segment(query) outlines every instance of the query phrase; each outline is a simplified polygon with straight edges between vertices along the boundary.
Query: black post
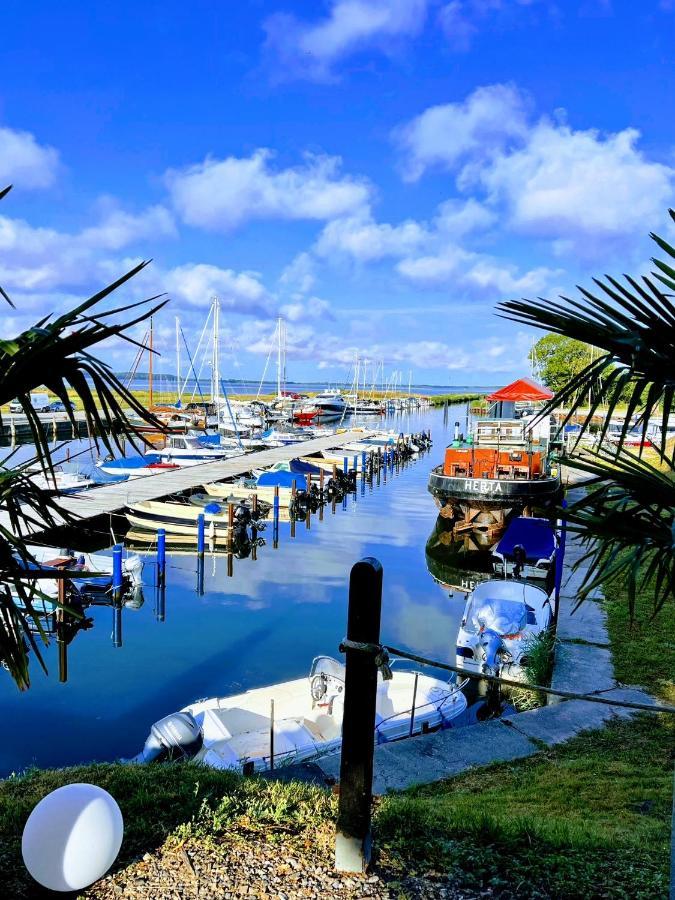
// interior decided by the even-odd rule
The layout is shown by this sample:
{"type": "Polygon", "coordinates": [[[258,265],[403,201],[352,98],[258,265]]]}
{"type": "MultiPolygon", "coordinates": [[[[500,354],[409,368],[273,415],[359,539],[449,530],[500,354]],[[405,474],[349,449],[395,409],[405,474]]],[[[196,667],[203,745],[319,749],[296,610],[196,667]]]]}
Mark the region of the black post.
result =
{"type": "MultiPolygon", "coordinates": [[[[345,693],[340,778],[340,791],[335,850],[335,866],[338,871],[364,872],[370,860],[371,850],[371,815],[374,739],[378,672],[374,656],[368,652],[346,649],[345,693]]],[[[365,558],[353,566],[350,578],[347,641],[379,644],[383,572],[381,564],[375,558],[365,558]]]]}

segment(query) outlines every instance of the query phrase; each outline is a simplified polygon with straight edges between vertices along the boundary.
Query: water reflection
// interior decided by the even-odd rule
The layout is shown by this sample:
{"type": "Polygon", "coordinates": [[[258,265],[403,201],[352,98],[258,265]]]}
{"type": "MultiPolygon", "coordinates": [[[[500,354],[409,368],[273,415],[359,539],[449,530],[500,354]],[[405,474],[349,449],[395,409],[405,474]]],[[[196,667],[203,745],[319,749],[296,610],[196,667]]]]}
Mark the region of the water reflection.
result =
{"type": "Polygon", "coordinates": [[[492,570],[491,550],[499,540],[482,532],[474,530],[458,533],[453,530],[452,522],[442,516],[438,515],[432,531],[427,540],[425,548],[425,555],[428,571],[435,580],[449,591],[458,587],[471,589],[478,582],[486,578],[492,570]]]}
{"type": "MultiPolygon", "coordinates": [[[[145,560],[143,579],[145,603],[138,606],[90,605],[85,614],[94,622],[88,633],[67,644],[70,673],[66,684],[58,684],[58,642],[54,640],[44,653],[50,674],[46,678],[34,664],[31,690],[20,695],[8,677],[0,678],[0,714],[13,723],[13,739],[0,744],[0,775],[31,765],[63,765],[94,759],[107,760],[131,754],[144,740],[149,723],[201,696],[224,695],[305,675],[313,657],[320,653],[336,654],[345,631],[348,578],[352,563],[365,556],[376,556],[385,567],[382,640],[448,662],[454,660],[454,643],[463,603],[427,576],[424,548],[437,510],[426,488],[429,470],[442,458],[445,439],[441,413],[432,410],[403,416],[382,425],[411,433],[430,427],[436,444],[429,454],[366,481],[357,479],[357,491],[312,513],[302,522],[269,521],[265,529],[228,548],[225,542],[206,548],[201,567],[194,543],[166,538],[166,588],[157,588],[155,545],[132,543],[145,560]]],[[[121,519],[113,519],[117,539],[121,519]]]]}

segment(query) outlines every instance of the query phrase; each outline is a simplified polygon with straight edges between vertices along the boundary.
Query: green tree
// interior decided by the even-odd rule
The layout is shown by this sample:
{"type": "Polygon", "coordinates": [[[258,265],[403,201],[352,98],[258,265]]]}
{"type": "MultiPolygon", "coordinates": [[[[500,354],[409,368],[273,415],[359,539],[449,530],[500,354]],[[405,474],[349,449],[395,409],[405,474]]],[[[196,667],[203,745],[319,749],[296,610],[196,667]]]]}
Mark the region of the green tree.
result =
{"type": "MultiPolygon", "coordinates": [[[[0,461],[0,659],[21,689],[29,687],[28,652],[30,647],[44,668],[39,646],[48,640],[33,602],[39,591],[34,582],[25,582],[25,566],[35,563],[27,548],[31,527],[48,528],[64,524],[77,524],[73,517],[59,507],[59,491],[38,488],[26,470],[37,460],[46,472],[53,471],[51,450],[37,414],[30,403],[30,393],[43,385],[63,401],[68,401],[68,389],[73,390],[81,402],[90,431],[109,451],[120,444],[120,437],[126,436],[133,441],[134,432],[122,404],[158,428],[162,426],[120,382],[109,367],[89,351],[114,335],[136,344],[125,332],[160,309],[166,301],[153,305],[155,298],[95,313],[101,302],[140,271],[147,263],[141,263],[119,279],[73,309],[55,317],[47,316],[14,338],[0,339],[0,406],[18,398],[28,419],[36,449],[36,459],[20,466],[12,466],[12,452],[0,461]],[[123,323],[114,321],[122,314],[123,323]]],[[[0,286],[0,299],[14,307],[9,295],[0,286]]],[[[0,191],[0,200],[6,196],[10,188],[0,191]]],[[[70,418],[75,426],[74,412],[69,411],[70,418]]]]}
{"type": "MultiPolygon", "coordinates": [[[[498,305],[502,316],[596,348],[594,358],[563,385],[542,412],[542,416],[564,407],[566,422],[587,405],[589,395],[594,399],[584,416],[583,430],[588,429],[599,406],[604,414],[601,442],[619,405],[625,402],[624,425],[617,447],[572,455],[563,461],[588,475],[589,491],[566,511],[571,529],[583,536],[591,565],[579,599],[583,599],[595,587],[615,575],[627,576],[631,616],[638,587],[653,585],[655,611],[675,598],[675,446],[666,429],[675,410],[675,255],[675,248],[654,233],[650,235],[669,260],[652,259],[655,269],[650,276],[594,279],[596,292],[580,287],[580,299],[506,301],[498,305]],[[637,416],[644,438],[649,432],[661,461],[659,467],[624,448],[625,435],[637,416]]],[[[675,222],[675,210],[668,211],[675,222]]]]}
{"type": "Polygon", "coordinates": [[[553,391],[557,393],[567,383],[587,366],[591,360],[593,348],[579,341],[560,334],[547,334],[535,343],[529,355],[529,359],[540,379],[553,391]]]}

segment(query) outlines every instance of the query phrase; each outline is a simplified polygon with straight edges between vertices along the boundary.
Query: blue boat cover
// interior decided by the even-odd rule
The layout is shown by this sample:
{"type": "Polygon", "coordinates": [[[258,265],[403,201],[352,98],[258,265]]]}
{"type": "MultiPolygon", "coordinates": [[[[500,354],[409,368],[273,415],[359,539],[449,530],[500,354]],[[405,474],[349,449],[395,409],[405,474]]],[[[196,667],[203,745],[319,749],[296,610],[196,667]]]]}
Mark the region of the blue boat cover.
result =
{"type": "Polygon", "coordinates": [[[292,459],[289,464],[291,473],[305,473],[320,475],[321,471],[320,467],[298,459],[292,459]]]}
{"type": "Polygon", "coordinates": [[[274,471],[272,472],[265,472],[258,477],[257,482],[258,486],[275,486],[291,488],[294,480],[298,490],[307,490],[306,478],[302,473],[298,473],[286,471],[274,471]]]}
{"type": "Polygon", "coordinates": [[[515,545],[521,545],[525,547],[527,560],[529,562],[551,557],[555,548],[555,537],[554,532],[548,520],[542,518],[524,517],[517,517],[510,522],[504,535],[499,542],[495,550],[506,558],[511,560],[515,545]]]}

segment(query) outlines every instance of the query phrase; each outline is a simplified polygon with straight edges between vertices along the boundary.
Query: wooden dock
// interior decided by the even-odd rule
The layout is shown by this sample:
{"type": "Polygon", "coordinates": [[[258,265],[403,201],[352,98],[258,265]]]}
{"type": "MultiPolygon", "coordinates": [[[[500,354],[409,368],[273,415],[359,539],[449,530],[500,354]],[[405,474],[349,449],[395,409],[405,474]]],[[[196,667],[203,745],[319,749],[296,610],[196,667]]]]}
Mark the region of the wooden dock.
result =
{"type": "MultiPolygon", "coordinates": [[[[64,495],[60,502],[60,506],[83,521],[119,511],[128,506],[144,500],[156,500],[212,482],[240,476],[253,469],[268,467],[277,462],[291,459],[299,455],[303,456],[369,437],[374,432],[352,430],[337,434],[332,434],[286,446],[245,454],[235,457],[193,465],[136,478],[123,482],[104,485],[71,495],[64,495]]],[[[33,538],[42,532],[35,530],[32,534],[33,538]]],[[[350,466],[353,462],[353,454],[350,454],[350,466]]]]}

